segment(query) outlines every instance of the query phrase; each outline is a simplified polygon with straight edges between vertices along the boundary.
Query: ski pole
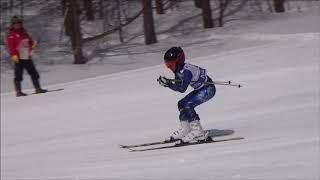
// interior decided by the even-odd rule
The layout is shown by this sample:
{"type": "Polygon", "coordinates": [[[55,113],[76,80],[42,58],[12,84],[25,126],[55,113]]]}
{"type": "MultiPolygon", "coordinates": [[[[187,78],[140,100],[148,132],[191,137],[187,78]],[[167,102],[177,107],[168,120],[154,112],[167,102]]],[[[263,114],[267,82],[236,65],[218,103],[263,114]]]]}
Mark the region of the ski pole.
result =
{"type": "MultiPolygon", "coordinates": [[[[224,85],[232,86],[239,87],[237,88],[244,87],[240,84],[234,84],[233,82],[229,81],[214,81],[212,82],[206,82],[203,84],[209,84],[224,85]]],[[[175,82],[181,82],[181,80],[171,79],[167,79],[168,81],[175,82]]],[[[193,81],[192,81],[190,82],[195,82],[193,81]]]]}
{"type": "Polygon", "coordinates": [[[207,82],[204,84],[211,84],[224,85],[235,86],[239,88],[243,86],[240,84],[235,84],[230,81],[214,81],[212,82],[207,82]]]}

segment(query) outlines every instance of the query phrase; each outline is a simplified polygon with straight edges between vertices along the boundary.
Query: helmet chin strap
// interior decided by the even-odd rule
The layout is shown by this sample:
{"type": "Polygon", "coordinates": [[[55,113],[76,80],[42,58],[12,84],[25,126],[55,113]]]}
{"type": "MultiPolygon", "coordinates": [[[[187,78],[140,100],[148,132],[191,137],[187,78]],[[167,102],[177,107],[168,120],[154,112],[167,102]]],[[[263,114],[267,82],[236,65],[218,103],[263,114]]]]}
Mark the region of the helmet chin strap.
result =
{"type": "Polygon", "coordinates": [[[180,72],[183,68],[184,64],[185,65],[184,61],[183,63],[178,63],[176,66],[175,72],[180,72]]]}

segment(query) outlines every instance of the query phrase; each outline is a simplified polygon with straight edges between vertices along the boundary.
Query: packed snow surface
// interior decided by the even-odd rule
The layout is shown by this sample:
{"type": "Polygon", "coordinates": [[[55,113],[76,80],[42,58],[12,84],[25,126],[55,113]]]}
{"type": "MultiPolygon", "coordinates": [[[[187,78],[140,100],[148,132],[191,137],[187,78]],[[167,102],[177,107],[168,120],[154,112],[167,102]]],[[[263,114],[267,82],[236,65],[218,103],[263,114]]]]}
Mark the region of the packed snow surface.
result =
{"type": "MultiPolygon", "coordinates": [[[[219,34],[212,33],[212,42],[216,39],[227,39],[226,43],[253,42],[249,46],[212,53],[197,53],[197,45],[193,45],[193,50],[186,51],[186,56],[192,56],[187,61],[205,68],[214,80],[230,80],[244,86],[241,88],[217,85],[217,92],[214,98],[196,109],[200,116],[203,127],[212,132],[235,132],[229,137],[240,136],[246,138],[242,140],[141,152],[131,152],[119,148],[118,144],[136,144],[162,140],[178,127],[177,101],[186,95],[177,93],[158,85],[156,81],[159,75],[172,76],[170,72],[161,64],[75,81],[44,86],[49,89],[64,89],[55,92],[18,98],[11,92],[1,93],[1,179],[95,179],[99,178],[112,179],[319,179],[319,97],[320,93],[319,84],[320,80],[319,71],[319,27],[309,22],[317,18],[319,8],[300,16],[294,13],[281,15],[274,20],[262,23],[255,29],[237,29],[237,33],[219,34]],[[294,27],[299,26],[299,22],[303,22],[306,27],[295,32],[294,27]],[[287,32],[281,22],[286,23],[287,32]]],[[[210,44],[204,48],[215,49],[215,43],[210,44]]],[[[25,91],[32,94],[32,88],[25,91]]]]}

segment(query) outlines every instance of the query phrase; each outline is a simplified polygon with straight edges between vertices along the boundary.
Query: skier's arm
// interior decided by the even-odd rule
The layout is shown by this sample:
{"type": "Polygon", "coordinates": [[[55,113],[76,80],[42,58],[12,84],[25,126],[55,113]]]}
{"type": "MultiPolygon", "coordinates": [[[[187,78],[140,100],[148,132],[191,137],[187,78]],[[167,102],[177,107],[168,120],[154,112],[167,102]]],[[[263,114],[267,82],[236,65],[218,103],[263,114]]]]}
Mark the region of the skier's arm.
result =
{"type": "Polygon", "coordinates": [[[36,47],[36,43],[35,42],[29,34],[27,34],[28,41],[29,45],[29,49],[30,51],[36,47]]]}
{"type": "Polygon", "coordinates": [[[18,52],[15,41],[15,37],[14,34],[10,33],[9,33],[7,37],[7,43],[9,54],[12,56],[17,55],[18,57],[18,52]]]}
{"type": "Polygon", "coordinates": [[[175,91],[181,92],[182,93],[186,91],[191,81],[192,77],[192,73],[188,70],[184,70],[183,73],[183,79],[181,84],[181,82],[177,83],[178,82],[174,83],[170,83],[169,82],[168,87],[171,89],[175,91]]]}

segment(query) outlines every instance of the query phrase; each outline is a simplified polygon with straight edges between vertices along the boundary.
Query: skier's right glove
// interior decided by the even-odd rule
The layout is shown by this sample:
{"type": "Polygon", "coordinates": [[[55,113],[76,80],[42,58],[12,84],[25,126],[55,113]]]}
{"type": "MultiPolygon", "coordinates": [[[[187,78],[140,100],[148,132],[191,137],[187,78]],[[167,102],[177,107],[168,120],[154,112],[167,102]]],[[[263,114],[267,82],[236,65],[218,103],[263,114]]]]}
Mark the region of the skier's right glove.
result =
{"type": "Polygon", "coordinates": [[[168,87],[168,85],[170,82],[166,77],[160,76],[157,80],[160,85],[164,87],[168,87]]]}

